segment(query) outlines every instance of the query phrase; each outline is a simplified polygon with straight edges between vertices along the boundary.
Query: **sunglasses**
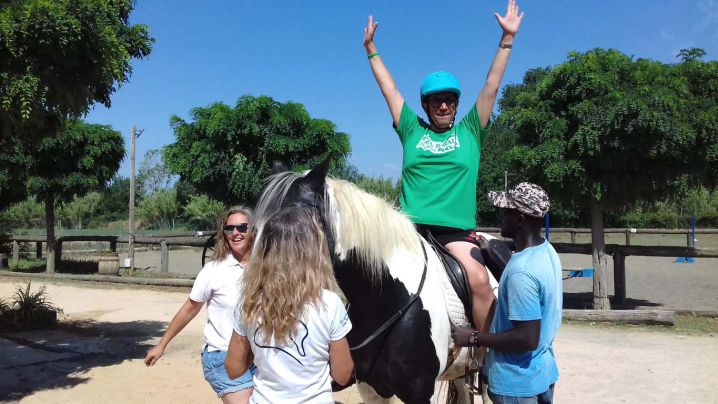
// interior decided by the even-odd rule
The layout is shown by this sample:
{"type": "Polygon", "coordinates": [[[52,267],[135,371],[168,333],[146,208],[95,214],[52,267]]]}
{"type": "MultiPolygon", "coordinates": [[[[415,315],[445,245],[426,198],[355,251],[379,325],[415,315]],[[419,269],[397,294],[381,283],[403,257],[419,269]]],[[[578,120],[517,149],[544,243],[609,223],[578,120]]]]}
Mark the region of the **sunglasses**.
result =
{"type": "Polygon", "coordinates": [[[223,226],[223,232],[228,235],[232,234],[235,229],[240,233],[246,233],[248,229],[248,223],[241,223],[236,225],[228,224],[223,226]]]}
{"type": "Polygon", "coordinates": [[[456,97],[448,96],[450,97],[430,97],[429,101],[432,107],[437,108],[441,106],[441,105],[445,103],[448,107],[455,107],[458,101],[456,97]]]}

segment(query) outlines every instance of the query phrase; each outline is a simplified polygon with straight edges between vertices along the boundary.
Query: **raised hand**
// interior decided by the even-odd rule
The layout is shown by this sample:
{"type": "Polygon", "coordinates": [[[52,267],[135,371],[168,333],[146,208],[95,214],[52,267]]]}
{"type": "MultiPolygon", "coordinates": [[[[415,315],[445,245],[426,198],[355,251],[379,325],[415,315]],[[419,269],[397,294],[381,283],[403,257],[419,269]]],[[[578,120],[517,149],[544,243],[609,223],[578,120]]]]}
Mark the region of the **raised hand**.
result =
{"type": "Polygon", "coordinates": [[[373,38],[375,33],[378,26],[378,22],[373,22],[373,17],[368,15],[368,21],[367,25],[364,29],[364,36],[363,43],[365,47],[366,47],[373,42],[373,38]]]}
{"type": "Polygon", "coordinates": [[[502,29],[505,35],[515,36],[518,30],[522,20],[524,16],[524,12],[519,13],[519,8],[515,0],[509,0],[505,16],[502,16],[495,12],[494,15],[502,29]]]}

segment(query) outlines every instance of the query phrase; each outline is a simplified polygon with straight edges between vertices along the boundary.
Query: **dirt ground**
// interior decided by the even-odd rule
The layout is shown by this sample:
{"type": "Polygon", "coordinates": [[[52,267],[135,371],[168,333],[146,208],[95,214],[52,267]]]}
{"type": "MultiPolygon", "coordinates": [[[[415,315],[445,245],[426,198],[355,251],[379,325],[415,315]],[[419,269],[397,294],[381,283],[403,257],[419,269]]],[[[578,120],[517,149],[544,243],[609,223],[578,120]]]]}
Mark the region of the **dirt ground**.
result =
{"type": "MultiPolygon", "coordinates": [[[[204,311],[171,343],[163,358],[152,368],[145,367],[142,360],[147,349],[158,340],[172,316],[187,297],[188,288],[145,288],[83,282],[46,282],[37,280],[32,282],[33,288],[45,285],[53,303],[63,309],[62,326],[53,330],[0,334],[0,401],[27,403],[197,403],[216,403],[220,402],[203,379],[199,355],[202,344],[202,329],[205,319],[204,311]]],[[[564,324],[555,343],[561,377],[556,387],[556,402],[655,403],[691,402],[718,403],[718,338],[713,335],[696,336],[637,329],[564,324]]],[[[9,297],[26,280],[2,276],[0,280],[0,296],[9,297]]],[[[362,402],[354,387],[335,395],[337,402],[351,404],[362,402]]]]}

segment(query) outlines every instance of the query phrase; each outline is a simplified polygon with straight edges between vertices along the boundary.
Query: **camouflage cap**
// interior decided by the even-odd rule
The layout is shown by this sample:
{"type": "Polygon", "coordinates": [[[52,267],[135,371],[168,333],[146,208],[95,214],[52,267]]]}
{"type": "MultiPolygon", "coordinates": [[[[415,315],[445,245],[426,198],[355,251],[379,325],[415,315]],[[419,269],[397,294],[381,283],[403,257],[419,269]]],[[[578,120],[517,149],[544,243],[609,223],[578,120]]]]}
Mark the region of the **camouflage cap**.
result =
{"type": "Polygon", "coordinates": [[[493,205],[500,208],[515,209],[524,214],[530,216],[540,218],[544,217],[549,210],[550,204],[547,193],[539,186],[533,183],[523,182],[506,192],[498,192],[492,191],[488,193],[488,197],[491,201],[493,205]]]}

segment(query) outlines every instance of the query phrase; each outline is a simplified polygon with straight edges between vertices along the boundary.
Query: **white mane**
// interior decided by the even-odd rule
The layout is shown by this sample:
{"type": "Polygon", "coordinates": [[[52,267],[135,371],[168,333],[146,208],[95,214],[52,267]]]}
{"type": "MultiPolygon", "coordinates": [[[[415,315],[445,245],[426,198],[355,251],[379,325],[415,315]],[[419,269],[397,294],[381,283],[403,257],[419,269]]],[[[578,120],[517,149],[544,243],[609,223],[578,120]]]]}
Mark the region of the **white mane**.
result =
{"type": "Polygon", "coordinates": [[[418,234],[413,224],[405,214],[401,213],[393,206],[382,199],[366,192],[349,182],[337,179],[327,178],[328,211],[334,228],[335,244],[335,250],[343,260],[353,248],[358,255],[375,273],[369,274],[375,279],[398,248],[407,253],[420,256],[422,252],[418,234]]]}
{"type": "MultiPolygon", "coordinates": [[[[327,223],[330,227],[335,244],[334,252],[344,260],[352,250],[371,272],[367,275],[376,280],[380,279],[381,272],[398,249],[403,253],[421,256],[422,251],[418,233],[409,218],[384,200],[366,192],[347,181],[327,177],[324,199],[327,223]]],[[[267,219],[280,210],[281,203],[286,197],[288,191],[295,181],[304,175],[288,172],[284,172],[271,177],[256,207],[253,220],[258,232],[255,240],[261,240],[263,227],[267,219]]]]}

